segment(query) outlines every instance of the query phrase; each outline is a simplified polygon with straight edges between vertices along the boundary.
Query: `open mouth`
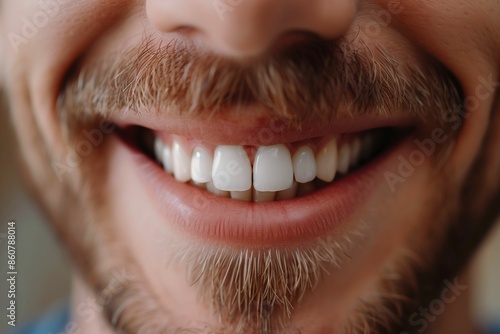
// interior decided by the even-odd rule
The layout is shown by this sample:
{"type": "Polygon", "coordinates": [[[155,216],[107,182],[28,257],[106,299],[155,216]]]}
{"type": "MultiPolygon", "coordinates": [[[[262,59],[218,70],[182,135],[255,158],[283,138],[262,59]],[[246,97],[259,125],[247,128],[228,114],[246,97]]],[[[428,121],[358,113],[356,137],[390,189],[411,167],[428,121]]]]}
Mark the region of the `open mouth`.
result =
{"type": "Polygon", "coordinates": [[[163,168],[164,172],[174,177],[177,182],[186,183],[218,196],[249,202],[264,202],[288,200],[310,194],[331,184],[368,164],[392,145],[401,137],[403,131],[392,128],[383,128],[311,139],[305,141],[267,146],[233,145],[214,145],[163,132],[154,131],[141,127],[133,127],[126,131],[128,141],[163,168]]]}
{"type": "MultiPolygon", "coordinates": [[[[319,129],[315,128],[301,132],[285,131],[283,136],[277,137],[270,143],[249,139],[248,133],[258,133],[255,123],[248,126],[248,132],[240,123],[230,126],[221,125],[222,121],[212,126],[200,123],[196,120],[180,120],[156,121],[152,118],[128,118],[127,123],[117,121],[119,136],[129,156],[137,169],[135,173],[145,185],[151,200],[169,225],[180,231],[203,240],[259,247],[301,243],[339,231],[362,212],[367,200],[376,196],[376,188],[384,185],[384,172],[398,165],[397,157],[410,147],[413,128],[408,120],[378,120],[373,122],[337,123],[338,128],[319,129]],[[341,131],[341,126],[349,127],[348,131],[341,131]]],[[[126,166],[126,162],[120,158],[119,165],[126,166]]]]}

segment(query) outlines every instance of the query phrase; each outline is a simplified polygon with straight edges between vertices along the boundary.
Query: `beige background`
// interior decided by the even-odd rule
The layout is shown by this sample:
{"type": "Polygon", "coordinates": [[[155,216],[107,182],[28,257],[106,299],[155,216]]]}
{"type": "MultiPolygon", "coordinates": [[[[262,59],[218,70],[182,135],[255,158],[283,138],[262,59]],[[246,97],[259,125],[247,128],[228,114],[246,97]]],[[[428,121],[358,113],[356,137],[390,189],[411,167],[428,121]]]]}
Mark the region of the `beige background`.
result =
{"type": "MultiPolygon", "coordinates": [[[[5,223],[11,219],[17,220],[17,255],[18,275],[17,288],[18,296],[17,300],[18,306],[17,314],[18,326],[40,315],[51,305],[66,298],[69,290],[69,262],[61,252],[54,237],[48,229],[40,212],[32,200],[23,189],[19,172],[19,168],[16,167],[13,148],[13,137],[6,116],[5,110],[0,110],[0,248],[0,265],[2,272],[6,273],[6,244],[5,223]]],[[[478,317],[485,321],[500,320],[500,225],[491,237],[487,246],[482,249],[481,254],[475,264],[475,281],[474,288],[475,309],[478,317]]],[[[7,301],[4,274],[1,280],[0,310],[5,310],[7,301]]],[[[6,333],[8,328],[4,311],[2,311],[0,325],[0,333],[6,333]]]]}

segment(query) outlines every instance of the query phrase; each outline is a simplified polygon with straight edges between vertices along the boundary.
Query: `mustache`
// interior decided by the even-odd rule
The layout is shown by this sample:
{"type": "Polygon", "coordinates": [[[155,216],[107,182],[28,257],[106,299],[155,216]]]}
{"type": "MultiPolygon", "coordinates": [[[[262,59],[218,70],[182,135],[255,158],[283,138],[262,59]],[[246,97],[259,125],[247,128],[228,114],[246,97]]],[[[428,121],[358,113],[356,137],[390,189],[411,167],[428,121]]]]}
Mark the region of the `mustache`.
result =
{"type": "Polygon", "coordinates": [[[403,112],[418,116],[426,123],[437,123],[445,129],[450,127],[443,120],[443,112],[458,113],[463,100],[460,88],[454,77],[443,67],[431,61],[424,66],[403,63],[380,45],[368,46],[361,41],[313,39],[285,50],[243,63],[236,60],[210,53],[203,53],[184,42],[176,40],[162,46],[150,36],[145,38],[141,44],[122,53],[76,66],[66,78],[58,100],[58,107],[62,122],[70,128],[76,124],[109,117],[118,112],[154,112],[166,115],[196,115],[204,113],[214,114],[228,110],[237,111],[239,106],[256,105],[265,107],[271,117],[278,117],[298,126],[307,118],[323,121],[342,116],[358,117],[369,112],[386,116],[403,112]]]}

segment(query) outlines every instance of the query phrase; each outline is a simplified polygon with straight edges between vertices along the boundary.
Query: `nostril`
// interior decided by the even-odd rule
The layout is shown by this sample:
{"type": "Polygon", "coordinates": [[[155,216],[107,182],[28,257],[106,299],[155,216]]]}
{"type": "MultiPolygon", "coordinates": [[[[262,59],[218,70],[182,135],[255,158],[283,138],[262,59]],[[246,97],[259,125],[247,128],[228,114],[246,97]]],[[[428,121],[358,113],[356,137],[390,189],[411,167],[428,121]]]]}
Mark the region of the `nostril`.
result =
{"type": "Polygon", "coordinates": [[[152,27],[162,33],[168,34],[174,32],[191,40],[203,47],[218,54],[240,58],[254,58],[263,55],[269,51],[278,51],[298,45],[307,44],[311,39],[326,38],[331,39],[340,38],[349,27],[354,16],[355,10],[355,1],[350,0],[320,1],[308,1],[302,0],[286,1],[278,0],[224,1],[239,5],[232,7],[224,18],[219,17],[214,7],[214,1],[190,0],[146,0],[146,7],[147,17],[152,27]]]}

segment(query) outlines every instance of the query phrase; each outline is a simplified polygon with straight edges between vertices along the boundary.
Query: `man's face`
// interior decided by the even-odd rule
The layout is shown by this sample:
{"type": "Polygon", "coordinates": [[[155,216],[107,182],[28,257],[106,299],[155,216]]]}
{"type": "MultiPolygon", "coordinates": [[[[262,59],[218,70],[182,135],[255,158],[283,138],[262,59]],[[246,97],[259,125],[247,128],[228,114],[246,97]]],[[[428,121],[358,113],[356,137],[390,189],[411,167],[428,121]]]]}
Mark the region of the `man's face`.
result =
{"type": "MultiPolygon", "coordinates": [[[[489,225],[500,188],[499,117],[500,2],[496,1],[377,1],[321,0],[314,1],[226,0],[67,1],[5,0],[1,2],[3,82],[32,186],[90,290],[96,295],[109,284],[115,271],[127,271],[129,278],[102,303],[108,325],[127,332],[172,332],[180,328],[207,331],[337,333],[412,327],[406,315],[423,294],[420,281],[439,288],[446,276],[457,271],[489,225]],[[462,240],[466,256],[453,248],[449,237],[472,231],[462,240]],[[444,263],[451,265],[442,276],[429,274],[444,263]]],[[[75,305],[73,312],[80,325],[87,320],[75,305]]]]}

